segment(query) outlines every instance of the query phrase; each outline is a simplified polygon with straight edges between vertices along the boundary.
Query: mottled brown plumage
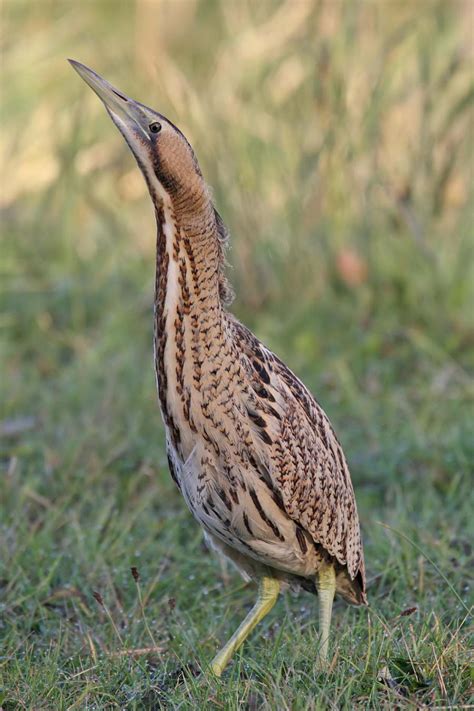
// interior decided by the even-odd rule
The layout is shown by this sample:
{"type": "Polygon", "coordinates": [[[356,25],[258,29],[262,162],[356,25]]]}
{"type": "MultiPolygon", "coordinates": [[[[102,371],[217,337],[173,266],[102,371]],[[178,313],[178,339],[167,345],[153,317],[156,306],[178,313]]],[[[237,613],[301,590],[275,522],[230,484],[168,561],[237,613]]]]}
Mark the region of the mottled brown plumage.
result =
{"type": "MultiPolygon", "coordinates": [[[[261,595],[253,613],[212,664],[218,674],[261,616],[273,605],[281,583],[319,592],[324,606],[324,624],[328,636],[333,587],[351,603],[366,604],[364,562],[354,493],[343,450],[325,413],[296,375],[226,309],[231,293],[223,271],[227,231],[212,202],[193,151],[181,132],[162,115],[123,96],[90,70],[74,62],[75,68],[104,102],[111,118],[125,137],[145,177],[155,208],[158,227],[155,302],[155,363],[160,406],[164,422],[170,470],[191,511],[204,530],[208,543],[233,561],[245,577],[261,580],[261,595]]],[[[328,643],[326,638],[320,643],[325,657],[328,643]]]]}

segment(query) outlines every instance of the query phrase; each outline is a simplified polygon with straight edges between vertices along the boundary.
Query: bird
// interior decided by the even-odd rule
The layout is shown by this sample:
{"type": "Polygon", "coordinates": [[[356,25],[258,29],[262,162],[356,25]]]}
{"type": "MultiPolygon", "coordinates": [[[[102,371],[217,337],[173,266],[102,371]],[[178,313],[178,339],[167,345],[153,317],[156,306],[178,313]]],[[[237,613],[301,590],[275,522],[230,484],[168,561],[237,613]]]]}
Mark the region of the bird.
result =
{"type": "Polygon", "coordinates": [[[228,310],[234,294],[225,274],[225,250],[229,235],[205,181],[193,149],[181,130],[162,114],[127,96],[80,62],[69,60],[74,69],[103,102],[105,109],[127,143],[145,179],[155,211],[157,227],[154,314],[154,360],[159,403],[166,436],[166,449],[170,473],[192,514],[202,528],[207,545],[232,562],[246,581],[253,580],[259,585],[256,602],[234,634],[210,662],[210,673],[219,677],[248,636],[273,607],[282,589],[302,589],[317,594],[319,611],[318,647],[315,651],[315,666],[327,670],[332,607],[336,592],[352,605],[367,605],[364,556],[354,491],[344,452],[327,415],[299,378],[228,310]]]}

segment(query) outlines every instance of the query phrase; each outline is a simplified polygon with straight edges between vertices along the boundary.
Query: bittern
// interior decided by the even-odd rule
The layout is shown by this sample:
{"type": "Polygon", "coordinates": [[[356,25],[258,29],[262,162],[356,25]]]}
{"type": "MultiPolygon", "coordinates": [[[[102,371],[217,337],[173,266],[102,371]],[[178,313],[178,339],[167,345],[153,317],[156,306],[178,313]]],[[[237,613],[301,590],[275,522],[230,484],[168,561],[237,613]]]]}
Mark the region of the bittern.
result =
{"type": "Polygon", "coordinates": [[[234,653],[274,605],[281,588],[290,586],[318,593],[321,637],[315,655],[319,666],[326,665],[333,599],[336,592],[354,605],[366,604],[364,558],[354,492],[344,453],[325,412],[293,372],[227,310],[232,293],[224,274],[224,250],[229,234],[212,200],[192,147],[179,129],[167,117],[128,97],[83,64],[70,60],[75,70],[96,93],[131,150],[146,181],[155,210],[157,226],[156,280],[154,310],[154,357],[160,407],[166,433],[166,445],[170,472],[211,547],[231,560],[245,578],[258,581],[258,598],[247,617],[211,663],[211,670],[219,677],[234,653]]]}

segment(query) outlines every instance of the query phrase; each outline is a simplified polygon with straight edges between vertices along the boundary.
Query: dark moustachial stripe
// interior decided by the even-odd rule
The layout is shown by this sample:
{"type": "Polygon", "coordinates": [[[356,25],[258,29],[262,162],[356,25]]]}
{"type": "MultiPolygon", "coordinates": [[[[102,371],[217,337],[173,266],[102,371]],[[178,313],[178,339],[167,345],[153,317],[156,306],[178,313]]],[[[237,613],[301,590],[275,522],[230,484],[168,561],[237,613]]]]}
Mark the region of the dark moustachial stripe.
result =
{"type": "Polygon", "coordinates": [[[173,177],[163,169],[159,156],[156,151],[153,156],[153,167],[155,175],[158,180],[165,189],[168,192],[172,195],[176,194],[181,184],[173,177]]]}

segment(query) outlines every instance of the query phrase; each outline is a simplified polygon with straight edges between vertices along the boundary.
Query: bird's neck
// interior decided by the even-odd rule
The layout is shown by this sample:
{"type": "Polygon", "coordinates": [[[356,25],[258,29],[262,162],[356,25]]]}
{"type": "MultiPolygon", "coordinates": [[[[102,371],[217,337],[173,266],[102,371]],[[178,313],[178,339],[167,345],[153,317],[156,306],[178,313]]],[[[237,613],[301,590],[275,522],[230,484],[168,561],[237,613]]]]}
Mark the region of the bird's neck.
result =
{"type": "Polygon", "coordinates": [[[161,411],[173,446],[185,456],[189,451],[191,433],[195,427],[191,413],[191,400],[199,397],[207,371],[218,358],[221,347],[225,350],[226,332],[225,315],[219,295],[220,250],[214,210],[210,201],[201,201],[188,210],[170,201],[157,208],[157,249],[155,303],[155,364],[161,411]]]}

